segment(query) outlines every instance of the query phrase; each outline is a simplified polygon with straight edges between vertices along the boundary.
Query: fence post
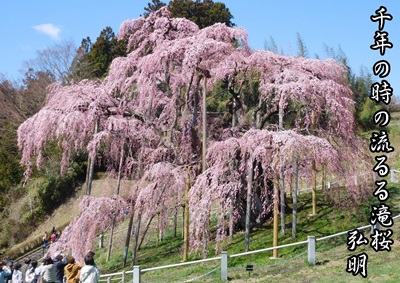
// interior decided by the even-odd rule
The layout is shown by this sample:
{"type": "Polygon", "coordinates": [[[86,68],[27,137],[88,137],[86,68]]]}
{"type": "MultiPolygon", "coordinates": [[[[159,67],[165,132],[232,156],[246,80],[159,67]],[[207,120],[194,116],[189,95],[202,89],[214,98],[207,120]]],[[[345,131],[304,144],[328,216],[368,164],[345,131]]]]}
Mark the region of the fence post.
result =
{"type": "Polygon", "coordinates": [[[390,171],[391,175],[391,181],[392,183],[396,183],[396,179],[395,172],[392,168],[390,171]]]}
{"type": "Polygon", "coordinates": [[[99,247],[100,249],[103,248],[104,234],[102,233],[99,238],[99,247]]]}
{"type": "Polygon", "coordinates": [[[125,283],[126,273],[125,275],[125,270],[123,270],[122,273],[122,283],[125,283]]]}
{"type": "Polygon", "coordinates": [[[111,281],[112,277],[110,275],[107,279],[107,283],[111,283],[111,281]]]}
{"type": "Polygon", "coordinates": [[[380,229],[380,224],[381,223],[377,222],[373,225],[371,225],[371,234],[373,234],[375,229],[380,229]]]}
{"type": "Polygon", "coordinates": [[[315,265],[315,245],[316,241],[315,236],[308,236],[308,262],[313,265],[315,265]]]}
{"type": "Polygon", "coordinates": [[[228,256],[227,251],[222,251],[221,254],[221,280],[225,281],[229,279],[227,277],[228,271],[228,256]]]}
{"type": "Polygon", "coordinates": [[[141,283],[141,270],[140,266],[136,266],[135,264],[134,268],[133,277],[133,283],[141,283]]]}

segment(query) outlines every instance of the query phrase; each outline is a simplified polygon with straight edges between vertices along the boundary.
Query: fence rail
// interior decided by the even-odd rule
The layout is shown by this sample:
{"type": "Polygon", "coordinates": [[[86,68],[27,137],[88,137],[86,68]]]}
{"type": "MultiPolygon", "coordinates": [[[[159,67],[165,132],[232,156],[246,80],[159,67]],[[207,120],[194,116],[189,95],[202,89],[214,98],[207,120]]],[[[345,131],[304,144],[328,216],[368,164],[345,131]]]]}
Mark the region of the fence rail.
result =
{"type": "Polygon", "coordinates": [[[274,247],[264,248],[266,249],[261,249],[253,251],[245,252],[237,254],[229,255],[229,258],[239,257],[242,256],[254,254],[258,253],[263,252],[269,251],[282,248],[294,246],[308,243],[308,240],[304,240],[304,241],[297,242],[284,245],[274,247]]]}

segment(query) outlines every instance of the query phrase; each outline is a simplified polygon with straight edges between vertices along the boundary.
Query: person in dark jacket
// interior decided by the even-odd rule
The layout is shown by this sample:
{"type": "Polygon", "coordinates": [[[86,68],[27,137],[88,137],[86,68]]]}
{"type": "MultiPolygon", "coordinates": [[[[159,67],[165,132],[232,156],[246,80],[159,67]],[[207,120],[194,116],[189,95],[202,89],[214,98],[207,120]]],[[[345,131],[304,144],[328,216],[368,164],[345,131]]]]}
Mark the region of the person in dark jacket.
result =
{"type": "Polygon", "coordinates": [[[53,261],[54,263],[57,283],[63,283],[64,271],[65,266],[69,263],[68,262],[66,258],[63,258],[62,254],[60,252],[56,252],[53,258],[53,261]]]}

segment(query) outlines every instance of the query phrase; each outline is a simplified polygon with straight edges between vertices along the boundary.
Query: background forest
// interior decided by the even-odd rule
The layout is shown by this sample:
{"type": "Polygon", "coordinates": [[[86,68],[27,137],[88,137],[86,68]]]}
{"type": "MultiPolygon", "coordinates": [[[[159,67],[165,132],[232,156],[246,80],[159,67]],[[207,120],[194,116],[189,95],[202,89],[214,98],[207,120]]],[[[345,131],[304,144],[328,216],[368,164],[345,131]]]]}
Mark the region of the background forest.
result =
{"type": "MultiPolygon", "coordinates": [[[[325,111],[329,106],[323,102],[304,101],[302,97],[288,96],[285,101],[279,98],[280,86],[287,86],[294,79],[300,81],[308,75],[311,80],[340,81],[341,90],[351,96],[355,106],[349,106],[355,122],[354,133],[374,129],[373,114],[385,105],[378,105],[369,98],[370,87],[373,81],[371,74],[366,70],[356,75],[347,64],[348,59],[343,51],[326,46],[326,52],[335,62],[324,62],[308,58],[306,44],[299,33],[297,39],[297,56],[285,56],[279,53],[272,38],[266,41],[265,52],[258,58],[246,50],[246,39],[240,31],[234,30],[233,16],[224,4],[211,1],[172,1],[168,3],[169,14],[165,11],[151,14],[167,4],[154,0],[145,7],[142,20],[128,22],[117,36],[110,27],[105,27],[94,42],[88,37],[83,39],[79,48],[66,41],[37,52],[37,57],[24,63],[24,80],[15,83],[0,75],[0,214],[0,245],[3,251],[22,241],[61,204],[74,194],[75,188],[89,182],[91,167],[95,172],[111,172],[115,178],[121,171],[123,177],[137,180],[136,191],[157,190],[147,184],[157,182],[156,170],[164,177],[170,174],[173,183],[177,191],[171,190],[168,194],[182,198],[180,188],[185,187],[186,167],[191,167],[189,175],[196,180],[191,197],[200,199],[209,193],[203,189],[207,183],[221,182],[228,186],[246,188],[248,171],[254,172],[252,179],[257,184],[255,202],[267,203],[264,198],[271,197],[274,179],[267,171],[266,162],[254,155],[251,160],[252,169],[248,169],[242,159],[255,149],[250,147],[246,154],[228,143],[234,141],[243,148],[253,140],[275,143],[281,139],[281,145],[292,139],[320,147],[321,152],[335,149],[319,140],[306,140],[305,136],[310,133],[322,139],[334,135],[333,129],[343,122],[333,114],[325,111]],[[37,148],[28,153],[19,151],[17,129],[30,117],[40,117],[43,107],[57,109],[56,100],[60,101],[65,92],[76,98],[73,103],[65,102],[65,111],[91,109],[90,102],[104,97],[104,101],[94,105],[87,126],[81,145],[69,147],[59,142],[70,142],[77,137],[70,133],[70,141],[66,136],[49,134],[32,139],[37,148]],[[208,137],[213,143],[207,156],[209,171],[201,164],[202,150],[201,139],[202,107],[200,102],[205,92],[207,97],[207,115],[208,137]],[[185,46],[192,36],[201,49],[211,52],[198,55],[205,61],[203,65],[185,58],[179,63],[172,57],[181,54],[178,46],[185,46]],[[265,66],[265,73],[278,71],[271,62],[278,62],[277,66],[291,65],[287,69],[290,74],[281,81],[279,77],[264,79],[263,73],[257,66],[265,66]],[[9,208],[20,199],[25,199],[25,206],[20,208],[20,215],[12,215],[9,208]],[[169,43],[161,42],[155,32],[166,27],[171,28],[166,33],[169,43]],[[283,136],[263,133],[266,129],[276,131],[298,129],[283,136]],[[329,67],[339,71],[336,78],[322,70],[329,67]],[[142,137],[136,136],[121,124],[126,122],[131,130],[143,133],[142,137]],[[224,66],[216,64],[222,58],[234,63],[224,66]],[[205,38],[216,40],[208,46],[201,43],[205,38]],[[254,63],[240,65],[241,61],[251,57],[254,63]],[[89,92],[89,99],[80,101],[81,93],[89,92]],[[172,19],[181,17],[190,21],[178,23],[172,19]],[[177,109],[175,118],[168,115],[171,108],[177,109]],[[146,77],[153,88],[144,89],[146,77]],[[135,64],[142,67],[144,75],[138,73],[135,64]],[[301,70],[298,66],[308,65],[310,70],[301,70]],[[152,64],[157,66],[153,71],[145,67],[152,64]],[[166,60],[161,50],[170,52],[166,60]],[[306,107],[315,104],[315,112],[306,107]],[[160,168],[159,161],[169,163],[160,168]],[[319,65],[314,70],[310,62],[319,65]],[[118,121],[114,117],[123,118],[125,122],[118,121]],[[218,176],[224,176],[227,180],[221,181],[218,176]],[[22,159],[26,167],[19,166],[22,159]],[[234,172],[240,172],[241,176],[234,176],[234,172]],[[159,23],[162,27],[153,24],[161,19],[159,23]],[[229,184],[228,179],[238,180],[229,184]],[[284,120],[280,113],[284,109],[284,120]],[[95,129],[96,119],[100,122],[95,129]],[[184,69],[184,63],[191,68],[184,69]],[[40,166],[34,166],[35,159],[40,166]],[[149,130],[151,124],[157,126],[149,130]],[[176,40],[175,48],[171,43],[176,40]],[[223,150],[230,147],[230,152],[223,150]]],[[[260,205],[251,216],[252,226],[271,218],[271,208],[260,205]]],[[[237,210],[234,231],[245,230],[245,211],[237,210]]],[[[33,122],[24,126],[32,130],[23,133],[26,140],[43,129],[33,122]]],[[[246,196],[237,188],[237,207],[246,208],[246,196]]],[[[138,194],[126,200],[126,207],[134,198],[138,204],[152,198],[138,194]]],[[[226,186],[210,184],[210,191],[222,191],[218,197],[228,199],[228,195],[222,195],[226,186]]],[[[195,235],[194,248],[200,247],[207,235],[195,235]]],[[[191,225],[205,225],[206,214],[203,218],[193,219],[191,225]]],[[[149,206],[159,205],[159,199],[153,199],[149,206]]],[[[398,107],[392,99],[391,112],[398,107]]],[[[344,138],[345,132],[339,132],[337,138],[344,138]]],[[[287,168],[287,175],[293,174],[293,168],[287,168]]],[[[311,165],[313,161],[306,160],[303,166],[311,165]]],[[[338,141],[337,147],[349,141],[338,141]]],[[[71,121],[69,130],[76,129],[71,121]]],[[[173,212],[165,209],[165,216],[173,212]]],[[[332,92],[326,95],[340,95],[332,92]]],[[[153,215],[144,216],[150,219],[153,215]]]]}

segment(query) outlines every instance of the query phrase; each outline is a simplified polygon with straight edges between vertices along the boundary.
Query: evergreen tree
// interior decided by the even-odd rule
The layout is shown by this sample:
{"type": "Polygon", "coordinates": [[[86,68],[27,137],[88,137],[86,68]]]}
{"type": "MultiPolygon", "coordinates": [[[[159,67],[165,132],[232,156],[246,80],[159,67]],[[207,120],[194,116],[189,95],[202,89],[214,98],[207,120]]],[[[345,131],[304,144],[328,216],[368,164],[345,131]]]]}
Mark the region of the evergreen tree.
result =
{"type": "Polygon", "coordinates": [[[266,39],[264,42],[264,50],[273,52],[274,53],[279,54],[283,54],[283,53],[282,49],[280,52],[278,49],[278,47],[273,37],[271,35],[269,40],[266,39]]]}
{"type": "Polygon", "coordinates": [[[123,55],[120,49],[118,49],[118,43],[115,35],[111,27],[105,27],[101,32],[99,36],[88,54],[88,59],[93,69],[93,75],[98,78],[102,78],[107,72],[109,66],[113,58],[123,55]]]}
{"type": "Polygon", "coordinates": [[[6,200],[9,200],[8,193],[11,187],[19,183],[22,178],[22,172],[18,162],[20,157],[16,143],[17,135],[16,131],[18,126],[24,119],[23,115],[16,106],[18,102],[18,90],[10,83],[6,80],[0,82],[0,106],[2,110],[0,117],[0,213],[9,205],[6,200]]]}
{"type": "Polygon", "coordinates": [[[297,56],[304,57],[304,58],[308,58],[308,51],[307,46],[306,46],[304,41],[300,34],[297,31],[297,45],[298,49],[297,56]]]}
{"type": "Polygon", "coordinates": [[[88,59],[88,55],[92,47],[92,43],[90,37],[87,37],[83,39],[82,38],[81,45],[77,50],[77,52],[73,61],[71,65],[71,79],[75,82],[77,82],[85,78],[89,78],[93,77],[93,70],[88,59]]]}
{"type": "Polygon", "coordinates": [[[148,17],[150,14],[151,13],[156,11],[160,9],[162,7],[167,5],[165,3],[158,0],[152,0],[152,2],[147,4],[149,5],[148,6],[144,8],[145,12],[143,15],[143,16],[148,17]]]}
{"type": "Polygon", "coordinates": [[[86,78],[90,79],[97,78],[102,78],[107,74],[109,66],[114,58],[126,55],[126,45],[124,40],[118,41],[111,27],[107,27],[102,30],[95,43],[93,45],[89,36],[83,39],[80,47],[78,50],[71,68],[72,68],[72,77],[78,81],[86,78]]]}
{"type": "Polygon", "coordinates": [[[172,17],[185,18],[194,22],[201,28],[207,27],[212,25],[216,23],[225,23],[229,27],[236,25],[230,20],[234,17],[224,3],[219,2],[215,2],[215,3],[211,0],[202,0],[204,1],[196,0],[197,1],[189,0],[173,0],[168,4],[168,8],[171,13],[172,17]]]}

